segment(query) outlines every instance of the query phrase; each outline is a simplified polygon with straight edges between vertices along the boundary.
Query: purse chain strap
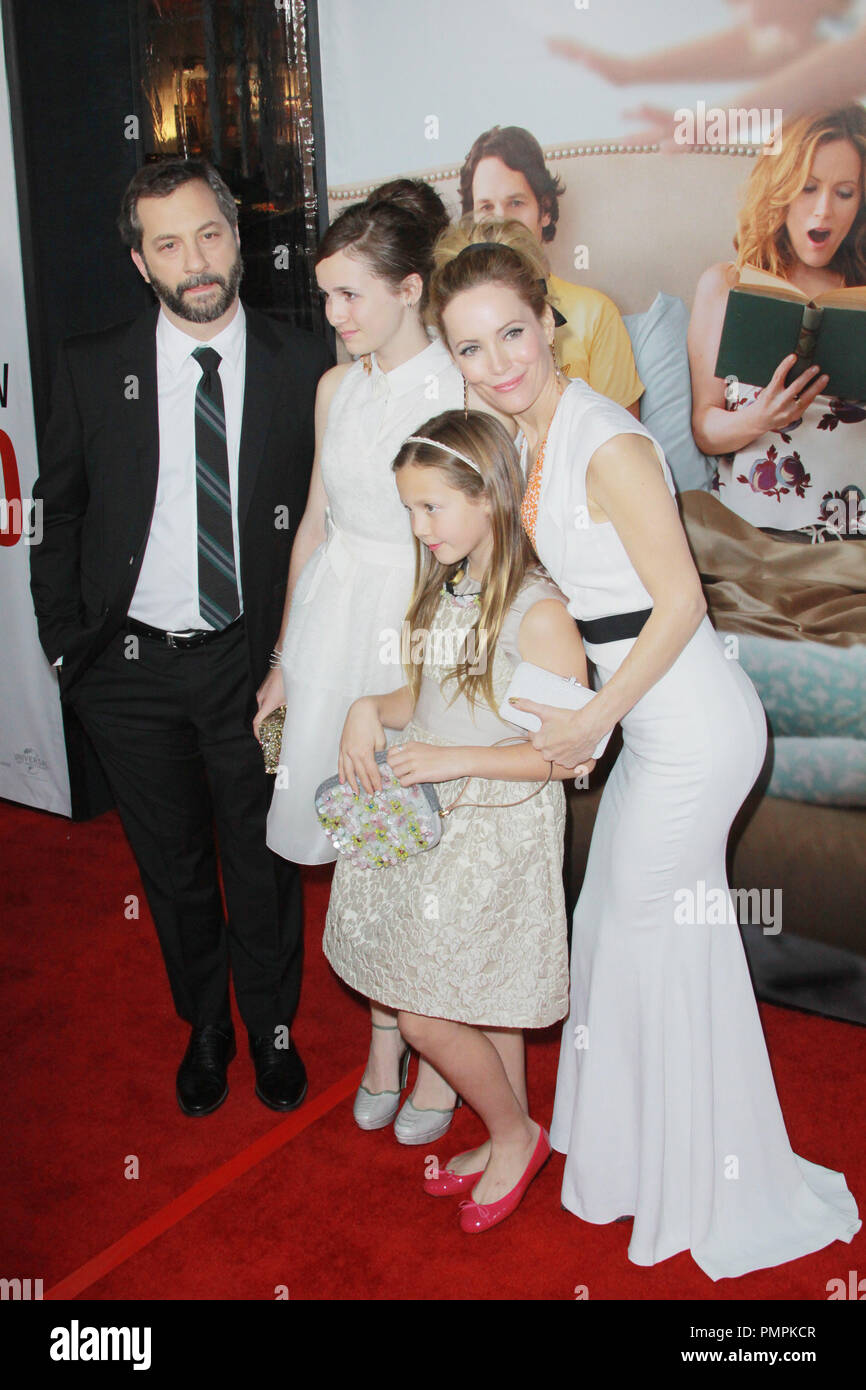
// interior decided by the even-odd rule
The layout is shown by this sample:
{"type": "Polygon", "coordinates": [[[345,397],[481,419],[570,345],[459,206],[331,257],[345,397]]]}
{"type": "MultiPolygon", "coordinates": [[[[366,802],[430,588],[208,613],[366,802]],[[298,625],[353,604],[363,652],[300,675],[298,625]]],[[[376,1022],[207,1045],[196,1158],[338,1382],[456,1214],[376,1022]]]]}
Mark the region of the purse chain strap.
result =
{"type": "MultiPolygon", "coordinates": [[[[551,779],[553,770],[553,762],[550,762],[548,775],[545,781],[536,787],[534,791],[516,801],[509,803],[476,803],[462,802],[465,808],[474,807],[484,809],[505,809],[522,804],[536,796],[548,785],[551,779]]],[[[462,801],[472,777],[467,777],[462,790],[456,799],[447,808],[440,808],[439,815],[443,818],[449,815],[462,801]]],[[[498,741],[490,747],[505,746],[526,743],[525,739],[516,736],[512,736],[498,741]]]]}

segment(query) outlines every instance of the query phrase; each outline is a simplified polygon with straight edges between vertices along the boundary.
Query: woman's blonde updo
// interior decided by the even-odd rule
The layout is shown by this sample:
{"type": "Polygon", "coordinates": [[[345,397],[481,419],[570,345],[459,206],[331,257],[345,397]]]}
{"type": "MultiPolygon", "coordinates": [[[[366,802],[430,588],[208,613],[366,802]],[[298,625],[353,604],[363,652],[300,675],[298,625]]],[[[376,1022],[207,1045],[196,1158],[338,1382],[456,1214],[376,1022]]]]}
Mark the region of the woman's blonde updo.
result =
{"type": "Polygon", "coordinates": [[[445,230],[437,240],[433,254],[434,270],[430,284],[427,316],[442,338],[447,343],[443,322],[443,312],[456,295],[484,284],[497,284],[512,289],[541,321],[545,308],[553,306],[547,292],[548,267],[541,247],[531,232],[522,223],[512,220],[483,219],[475,223],[469,214],[445,230]]]}

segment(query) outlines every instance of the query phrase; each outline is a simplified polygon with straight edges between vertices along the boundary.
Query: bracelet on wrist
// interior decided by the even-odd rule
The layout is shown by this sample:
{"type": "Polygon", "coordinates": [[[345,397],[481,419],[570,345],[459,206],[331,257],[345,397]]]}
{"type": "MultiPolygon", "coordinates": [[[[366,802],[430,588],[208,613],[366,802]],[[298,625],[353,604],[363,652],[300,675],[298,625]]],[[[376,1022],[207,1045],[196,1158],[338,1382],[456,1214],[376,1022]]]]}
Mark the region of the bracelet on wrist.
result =
{"type": "Polygon", "coordinates": [[[282,649],[274,649],[270,654],[268,662],[270,669],[280,669],[282,662],[282,649]]]}

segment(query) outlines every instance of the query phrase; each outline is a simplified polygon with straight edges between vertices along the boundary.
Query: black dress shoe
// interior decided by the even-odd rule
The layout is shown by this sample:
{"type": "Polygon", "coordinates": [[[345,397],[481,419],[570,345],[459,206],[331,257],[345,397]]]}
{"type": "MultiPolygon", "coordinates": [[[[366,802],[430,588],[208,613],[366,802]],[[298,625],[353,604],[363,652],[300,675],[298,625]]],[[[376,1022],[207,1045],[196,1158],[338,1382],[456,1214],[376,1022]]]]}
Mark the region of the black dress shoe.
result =
{"type": "Polygon", "coordinates": [[[228,1063],[237,1055],[233,1029],[227,1033],[211,1024],[202,1028],[193,1029],[185,1054],[177,1074],[177,1099],[182,1111],[189,1116],[202,1116],[212,1113],[223,1103],[228,1094],[226,1075],[228,1063]]]}
{"type": "Polygon", "coordinates": [[[256,1073],[256,1095],[267,1107],[281,1111],[289,1111],[301,1105],[307,1091],[307,1077],[303,1063],[289,1038],[287,1047],[278,1047],[273,1035],[256,1036],[249,1034],[250,1050],[256,1073]]]}

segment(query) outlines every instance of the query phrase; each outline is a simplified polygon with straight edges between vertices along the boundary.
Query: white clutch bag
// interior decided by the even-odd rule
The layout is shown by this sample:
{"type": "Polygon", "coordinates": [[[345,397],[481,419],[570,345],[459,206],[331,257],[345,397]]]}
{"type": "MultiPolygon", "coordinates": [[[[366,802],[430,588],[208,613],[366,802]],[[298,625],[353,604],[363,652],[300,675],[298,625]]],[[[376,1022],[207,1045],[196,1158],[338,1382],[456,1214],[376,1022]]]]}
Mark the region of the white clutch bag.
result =
{"type": "MultiPolygon", "coordinates": [[[[574,710],[583,709],[595,696],[595,692],[579,683],[575,678],[566,678],[527,662],[521,662],[515,670],[504,700],[499,709],[500,718],[536,733],[541,726],[541,720],[532,713],[514,708],[507,702],[512,698],[526,699],[556,707],[574,710]]],[[[596,760],[602,756],[610,736],[609,732],[599,741],[592,755],[596,760]]]]}

